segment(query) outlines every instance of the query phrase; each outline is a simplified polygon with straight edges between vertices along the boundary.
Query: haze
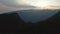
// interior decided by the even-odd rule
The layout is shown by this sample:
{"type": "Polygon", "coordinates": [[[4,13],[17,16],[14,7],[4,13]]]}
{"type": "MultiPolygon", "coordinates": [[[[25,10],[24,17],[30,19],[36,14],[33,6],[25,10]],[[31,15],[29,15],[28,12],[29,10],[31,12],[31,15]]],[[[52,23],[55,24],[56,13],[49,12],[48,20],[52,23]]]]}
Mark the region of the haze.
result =
{"type": "Polygon", "coordinates": [[[60,0],[0,0],[0,12],[11,11],[20,10],[24,10],[30,8],[28,9],[33,9],[37,8],[38,9],[39,8],[40,10],[42,6],[42,9],[60,9],[60,0]]]}

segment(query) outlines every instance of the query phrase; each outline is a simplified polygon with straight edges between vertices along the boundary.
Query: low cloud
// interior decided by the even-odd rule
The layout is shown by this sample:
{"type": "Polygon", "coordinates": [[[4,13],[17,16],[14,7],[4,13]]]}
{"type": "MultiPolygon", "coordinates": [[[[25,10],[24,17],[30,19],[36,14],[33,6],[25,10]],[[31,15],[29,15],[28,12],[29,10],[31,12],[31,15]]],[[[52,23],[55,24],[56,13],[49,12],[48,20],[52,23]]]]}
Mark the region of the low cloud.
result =
{"type": "Polygon", "coordinates": [[[0,12],[7,11],[12,11],[19,10],[23,10],[27,9],[34,8],[33,6],[23,5],[22,4],[18,5],[16,2],[16,0],[0,0],[0,12]]]}

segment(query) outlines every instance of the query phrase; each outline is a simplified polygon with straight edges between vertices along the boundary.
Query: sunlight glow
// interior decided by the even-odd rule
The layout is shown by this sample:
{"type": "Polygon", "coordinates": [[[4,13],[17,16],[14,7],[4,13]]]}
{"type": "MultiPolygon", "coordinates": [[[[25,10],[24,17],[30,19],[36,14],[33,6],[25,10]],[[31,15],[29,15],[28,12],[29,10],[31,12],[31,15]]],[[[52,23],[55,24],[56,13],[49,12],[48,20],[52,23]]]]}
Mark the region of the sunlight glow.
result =
{"type": "Polygon", "coordinates": [[[54,0],[17,0],[17,3],[22,5],[30,5],[30,6],[34,6],[35,8],[42,8],[43,9],[43,8],[48,8],[50,5],[54,5],[54,0]],[[47,6],[49,6],[47,7],[47,6]]]}
{"type": "Polygon", "coordinates": [[[50,4],[49,3],[49,2],[44,1],[40,1],[40,2],[31,3],[31,5],[36,6],[44,7],[50,4]]]}
{"type": "Polygon", "coordinates": [[[21,4],[25,4],[35,6],[39,6],[44,7],[48,5],[49,5],[49,1],[45,0],[44,1],[42,0],[38,0],[40,1],[36,0],[35,1],[33,0],[34,1],[30,0],[31,1],[27,0],[18,0],[18,3],[21,4]],[[20,1],[21,1],[21,2],[20,3],[20,1]]]}

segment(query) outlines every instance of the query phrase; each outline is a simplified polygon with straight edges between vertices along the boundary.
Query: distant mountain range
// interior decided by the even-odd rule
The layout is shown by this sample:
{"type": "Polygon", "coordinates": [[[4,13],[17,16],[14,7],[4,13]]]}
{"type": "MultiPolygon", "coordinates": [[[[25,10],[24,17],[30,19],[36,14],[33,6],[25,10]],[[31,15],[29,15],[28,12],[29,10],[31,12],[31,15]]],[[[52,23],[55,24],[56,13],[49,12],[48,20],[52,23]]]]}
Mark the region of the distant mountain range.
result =
{"type": "Polygon", "coordinates": [[[36,10],[30,9],[32,10],[21,10],[9,12],[7,12],[7,14],[14,13],[18,13],[18,14],[25,22],[29,22],[30,21],[34,23],[35,22],[41,21],[47,19],[55,14],[59,12],[59,10],[58,9],[52,10],[36,10]]]}
{"type": "Polygon", "coordinates": [[[21,18],[26,22],[30,21],[34,23],[35,22],[41,21],[47,19],[60,11],[56,10],[18,10],[20,11],[16,11],[21,18]]]}

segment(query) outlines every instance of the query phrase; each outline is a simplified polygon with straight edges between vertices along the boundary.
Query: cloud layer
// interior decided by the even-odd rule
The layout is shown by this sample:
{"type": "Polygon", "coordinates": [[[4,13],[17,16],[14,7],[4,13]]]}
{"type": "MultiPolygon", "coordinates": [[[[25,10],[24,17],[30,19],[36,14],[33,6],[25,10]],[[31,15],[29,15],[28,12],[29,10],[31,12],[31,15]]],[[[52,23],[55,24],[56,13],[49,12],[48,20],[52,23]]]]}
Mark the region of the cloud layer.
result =
{"type": "MultiPolygon", "coordinates": [[[[26,3],[26,2],[23,2],[23,1],[27,1],[27,0],[0,0],[0,12],[3,12],[4,11],[22,10],[22,9],[35,8],[34,6],[32,6],[26,3]],[[17,2],[19,2],[19,4],[17,2]]],[[[57,7],[58,8],[60,7],[60,4],[59,3],[60,3],[60,0],[53,0],[56,1],[56,4],[59,4],[59,7],[57,7]]],[[[32,0],[28,0],[28,1],[32,1],[32,0]]],[[[38,2],[35,0],[35,2],[38,2]]],[[[34,1],[34,0],[33,0],[34,1]]],[[[39,1],[40,1],[40,0],[39,1]]]]}
{"type": "Polygon", "coordinates": [[[26,8],[28,9],[29,8],[35,8],[33,6],[23,5],[22,4],[18,5],[16,2],[16,0],[0,0],[0,12],[9,11],[18,10],[22,10],[26,8]]]}

